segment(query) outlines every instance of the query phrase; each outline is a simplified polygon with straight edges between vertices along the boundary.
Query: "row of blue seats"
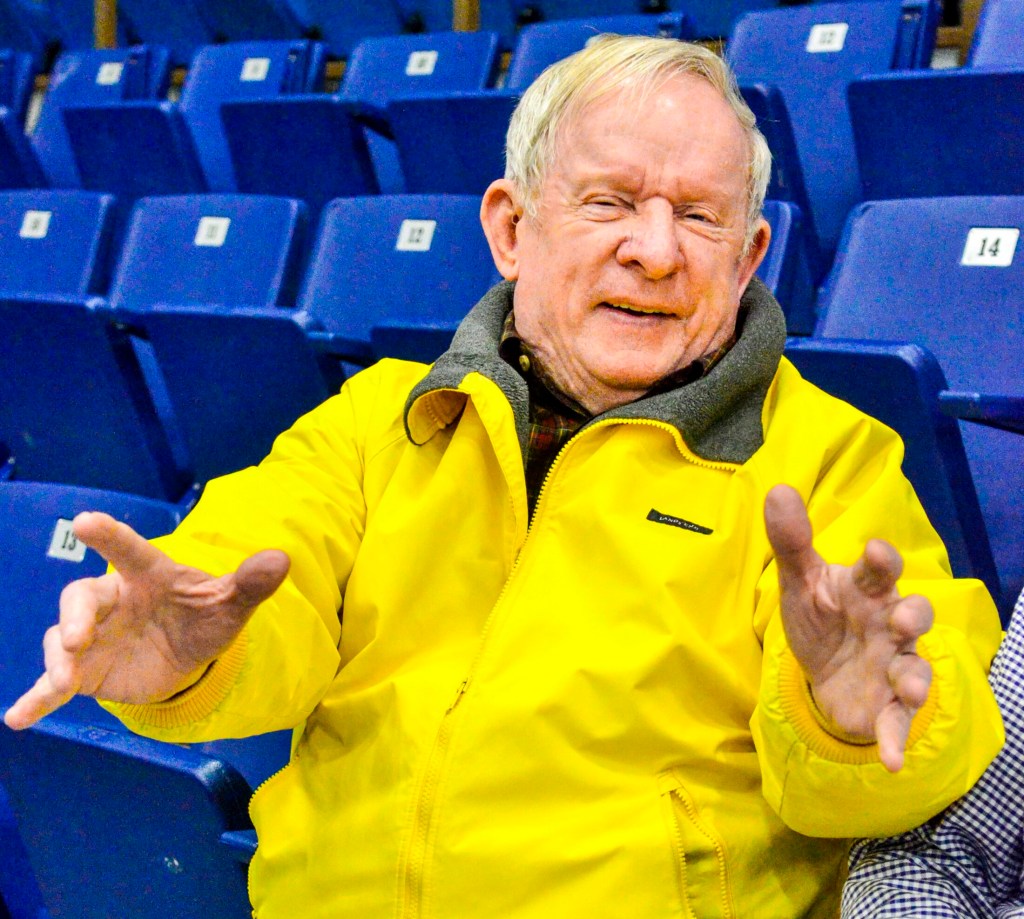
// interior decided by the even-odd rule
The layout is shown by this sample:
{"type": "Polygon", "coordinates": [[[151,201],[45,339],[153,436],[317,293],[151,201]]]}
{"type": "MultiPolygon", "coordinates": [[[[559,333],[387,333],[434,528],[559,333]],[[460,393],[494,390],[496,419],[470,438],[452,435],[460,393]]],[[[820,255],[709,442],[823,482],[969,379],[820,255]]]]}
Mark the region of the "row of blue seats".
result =
{"type": "MultiPolygon", "coordinates": [[[[260,460],[280,431],[336,390],[345,374],[345,364],[363,366],[383,356],[431,360],[445,348],[464,313],[498,279],[479,221],[476,196],[378,196],[337,199],[326,208],[311,244],[306,206],[294,199],[232,195],[153,197],[137,202],[108,286],[104,279],[110,260],[112,199],[90,192],[32,190],[0,193],[0,445],[6,445],[10,476],[124,490],[176,502],[195,484],[260,460]]],[[[796,282],[798,226],[791,206],[771,202],[766,210],[776,228],[771,254],[761,269],[762,278],[779,293],[796,282]]]]}
{"type": "MultiPolygon", "coordinates": [[[[119,44],[156,43],[169,47],[174,65],[186,66],[199,46],[227,41],[286,40],[315,37],[325,42],[334,57],[347,57],[362,38],[405,33],[444,31],[456,26],[451,0],[360,0],[343,4],[324,0],[248,0],[243,5],[223,0],[120,0],[116,8],[119,44]]],[[[479,28],[499,34],[504,49],[513,48],[519,28],[537,22],[646,13],[683,12],[692,22],[696,38],[727,38],[737,20],[746,12],[780,7],[779,0],[547,0],[481,0],[477,5],[479,28]]],[[[94,48],[94,0],[0,0],[0,45],[30,52],[37,64],[44,59],[48,48],[83,50],[94,48]]]]}
{"type": "MultiPolygon", "coordinates": [[[[378,196],[337,199],[328,206],[309,246],[305,205],[293,199],[245,196],[169,196],[144,199],[137,204],[107,290],[101,279],[113,203],[105,195],[40,191],[6,193],[0,200],[0,351],[0,442],[7,447],[9,477],[124,490],[173,502],[186,498],[192,485],[259,460],[280,431],[335,390],[348,369],[388,356],[431,360],[446,346],[465,311],[497,278],[479,223],[475,196],[378,196]]],[[[848,219],[837,262],[808,319],[813,335],[792,345],[795,354],[821,348],[826,338],[907,341],[930,350],[960,397],[943,396],[941,411],[999,426],[1011,418],[1024,389],[1014,359],[1024,331],[1021,260],[1016,251],[1024,214],[1020,197],[909,198],[861,204],[848,219]]],[[[909,469],[960,573],[975,573],[1008,601],[1018,594],[1024,574],[1016,549],[1024,524],[1018,489],[1005,486],[1024,466],[1014,437],[964,424],[970,469],[963,481],[928,459],[914,465],[921,436],[890,415],[907,405],[905,385],[879,390],[896,398],[891,409],[876,412],[907,435],[909,469]],[[974,495],[978,510],[961,509],[974,495]]],[[[774,242],[759,274],[782,299],[794,282],[810,288],[801,257],[798,211],[782,202],[768,202],[774,242]]],[[[864,397],[849,390],[861,381],[874,388],[882,371],[841,376],[825,387],[864,407],[864,397]]],[[[937,394],[927,430],[942,423],[937,394]]]]}
{"type": "MultiPolygon", "coordinates": [[[[1019,365],[1024,345],[1024,261],[1020,245],[1024,199],[993,197],[870,202],[857,208],[846,223],[838,261],[823,291],[815,336],[790,340],[785,353],[807,377],[883,419],[903,434],[907,449],[904,467],[948,547],[955,573],[982,577],[997,596],[1016,594],[1024,580],[1024,439],[1024,384],[1019,365]]],[[[289,749],[286,733],[185,749],[129,736],[91,701],[81,699],[24,735],[0,730],[0,891],[16,919],[42,915],[146,915],[156,901],[162,916],[246,915],[244,864],[256,845],[244,807],[251,788],[284,763],[289,749]]],[[[41,666],[40,635],[52,618],[62,586],[72,578],[102,573],[103,560],[74,540],[69,523],[79,510],[103,509],[151,537],[174,528],[189,505],[72,486],[14,480],[0,481],[0,604],[6,610],[0,654],[0,708],[12,702],[41,666]]],[[[373,239],[366,214],[357,216],[363,263],[377,290],[361,288],[356,306],[368,312],[376,301],[427,300],[432,280],[417,278],[417,290],[396,294],[400,281],[381,260],[390,244],[421,253],[444,235],[444,224],[430,227],[416,203],[416,224],[392,223],[388,245],[373,239]]],[[[69,364],[83,341],[69,338],[41,347],[52,314],[42,311],[33,318],[42,331],[27,362],[12,371],[0,361],[0,379],[25,372],[19,390],[33,386],[29,365],[52,365],[66,392],[51,391],[37,408],[47,426],[58,426],[61,406],[84,391],[95,399],[90,373],[69,364]]],[[[227,308],[219,333],[205,328],[181,343],[200,352],[218,335],[217,361],[237,342],[231,323],[257,314],[227,308]]],[[[202,224],[195,211],[185,241],[227,245],[236,224],[202,224]]],[[[143,234],[140,221],[128,241],[157,256],[168,245],[143,234]]],[[[199,378],[192,398],[216,406],[222,394],[199,378]]],[[[171,283],[189,283],[182,275],[215,273],[210,265],[186,261],[171,283]]],[[[465,251],[444,269],[453,285],[470,262],[465,251]]],[[[245,275],[261,262],[236,255],[224,268],[245,275]]],[[[278,371],[271,387],[290,377],[293,367],[259,364],[259,372],[278,371]]],[[[444,324],[430,322],[419,330],[437,346],[444,324]]],[[[222,363],[227,375],[244,371],[245,353],[222,363]]],[[[354,270],[342,247],[330,250],[344,273],[354,270]]],[[[220,422],[228,433],[237,406],[228,405],[220,422]]],[[[286,273],[280,258],[265,269],[279,280],[286,273]]],[[[34,216],[27,236],[39,238],[42,217],[34,216]]],[[[444,296],[460,302],[469,293],[451,288],[444,296]]],[[[89,435],[98,436],[101,419],[94,411],[89,435]]],[[[292,222],[301,208],[292,201],[285,204],[292,222]]],[[[349,279],[359,287],[359,265],[349,279]]],[[[276,320],[292,316],[278,307],[276,320]]]]}
{"type": "MultiPolygon", "coordinates": [[[[498,36],[493,33],[447,33],[366,40],[356,49],[338,93],[322,93],[324,46],[308,42],[206,47],[197,54],[177,104],[164,100],[167,52],[152,48],[60,58],[35,131],[26,139],[17,117],[18,96],[0,125],[0,186],[78,186],[115,194],[125,207],[142,195],[237,190],[302,198],[315,212],[333,197],[387,192],[477,194],[502,170],[503,132],[520,93],[546,65],[576,49],[601,29],[686,36],[692,28],[683,14],[544,23],[523,28],[502,87],[496,88],[498,36]],[[120,66],[117,79],[97,80],[102,72],[120,66]]],[[[727,54],[773,150],[775,166],[770,198],[795,202],[803,214],[810,271],[816,282],[826,275],[848,210],[862,200],[917,196],[1024,193],[1024,148],[1014,127],[1024,121],[1024,69],[991,69],[996,44],[983,33],[970,69],[937,72],[924,69],[934,44],[936,16],[931,2],[876,0],[747,13],[731,35],[727,54]]]]}
{"type": "MultiPolygon", "coordinates": [[[[347,57],[361,39],[379,35],[448,30],[454,25],[452,0],[348,0],[344,4],[327,0],[246,0],[245,4],[223,0],[117,0],[116,9],[118,44],[155,43],[168,46],[174,66],[186,66],[197,49],[203,45],[228,41],[291,40],[315,37],[325,42],[335,57],[347,57]]],[[[95,46],[95,3],[91,0],[0,0],[0,43],[30,53],[37,64],[44,63],[51,49],[88,50],[95,46]]]]}
{"type": "MultiPolygon", "coordinates": [[[[396,131],[385,111],[390,99],[427,93],[476,92],[491,86],[499,70],[498,35],[492,32],[449,32],[365,40],[355,49],[339,93],[323,94],[327,48],[321,43],[305,41],[244,43],[200,48],[191,63],[178,104],[166,100],[169,65],[168,49],[157,46],[117,51],[68,53],[57,59],[39,117],[27,144],[20,139],[19,116],[24,109],[28,87],[11,87],[7,124],[11,152],[0,159],[10,164],[10,174],[0,176],[3,187],[37,186],[84,187],[136,198],[141,187],[124,186],[134,175],[150,192],[269,191],[246,187],[270,171],[260,158],[286,131],[293,145],[309,135],[317,182],[333,181],[333,188],[316,196],[322,201],[346,193],[412,189],[387,187],[391,176],[376,176],[357,120],[391,137],[396,131]],[[223,131],[221,109],[225,103],[264,102],[260,110],[232,108],[223,131]],[[270,104],[286,98],[285,108],[270,104]]],[[[530,28],[518,47],[507,83],[511,89],[522,89],[550,62],[581,47],[597,28],[681,35],[686,31],[682,17],[637,16],[530,28]]],[[[401,145],[411,159],[417,137],[401,145]]],[[[371,137],[374,154],[384,148],[371,137]]]]}

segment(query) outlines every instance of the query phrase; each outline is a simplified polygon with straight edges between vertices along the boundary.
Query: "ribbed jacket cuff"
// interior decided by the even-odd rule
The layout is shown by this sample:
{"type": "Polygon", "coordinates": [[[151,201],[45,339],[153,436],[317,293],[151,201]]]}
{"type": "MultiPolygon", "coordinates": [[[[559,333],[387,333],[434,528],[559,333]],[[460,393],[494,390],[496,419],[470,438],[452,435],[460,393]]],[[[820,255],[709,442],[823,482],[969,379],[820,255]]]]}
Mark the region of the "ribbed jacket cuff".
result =
{"type": "Polygon", "coordinates": [[[247,651],[246,630],[243,630],[226,651],[215,660],[196,683],[164,702],[136,705],[103,703],[110,711],[123,720],[133,722],[143,727],[166,729],[195,723],[209,716],[225,698],[238,679],[246,659],[247,651]]]}
{"type": "MultiPolygon", "coordinates": [[[[800,739],[812,753],[834,762],[852,765],[864,765],[878,762],[879,756],[877,743],[838,734],[818,708],[814,700],[806,677],[791,650],[786,647],[780,660],[779,685],[782,711],[800,739]]],[[[913,719],[907,743],[908,750],[925,734],[938,707],[938,689],[933,683],[926,700],[913,719]]]]}

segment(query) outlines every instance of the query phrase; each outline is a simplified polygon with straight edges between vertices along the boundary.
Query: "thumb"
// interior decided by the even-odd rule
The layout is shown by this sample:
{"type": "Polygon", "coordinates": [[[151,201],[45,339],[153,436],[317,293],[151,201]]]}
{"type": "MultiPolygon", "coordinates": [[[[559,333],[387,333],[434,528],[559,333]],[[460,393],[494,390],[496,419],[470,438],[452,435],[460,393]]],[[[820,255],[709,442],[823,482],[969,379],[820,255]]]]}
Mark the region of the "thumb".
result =
{"type": "Polygon", "coordinates": [[[290,559],[285,552],[278,550],[264,550],[253,555],[241,563],[234,576],[235,604],[238,609],[246,611],[251,610],[269,598],[280,586],[286,577],[290,567],[290,559]]]}
{"type": "Polygon", "coordinates": [[[823,561],[813,547],[813,530],[801,495],[791,486],[780,484],[772,488],[766,497],[764,508],[764,517],[767,536],[777,559],[780,581],[784,584],[789,581],[802,579],[813,570],[820,567],[823,561]]]}

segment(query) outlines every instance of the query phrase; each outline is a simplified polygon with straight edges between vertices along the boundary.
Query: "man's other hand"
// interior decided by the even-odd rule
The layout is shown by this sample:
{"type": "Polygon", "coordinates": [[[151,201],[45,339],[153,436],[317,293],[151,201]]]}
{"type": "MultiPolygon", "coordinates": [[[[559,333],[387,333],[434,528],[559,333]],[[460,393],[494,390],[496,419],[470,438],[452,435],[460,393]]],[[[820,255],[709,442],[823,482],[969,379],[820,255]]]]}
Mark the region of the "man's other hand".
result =
{"type": "Polygon", "coordinates": [[[901,768],[912,719],[927,697],[931,678],[931,666],[916,653],[916,640],[931,628],[933,615],[930,603],[922,596],[901,597],[894,586],[902,570],[902,558],[892,546],[880,540],[869,540],[860,558],[851,567],[828,563],[813,549],[811,525],[801,496],[790,486],[778,485],[768,493],[764,510],[767,533],[777,559],[782,620],[789,645],[807,677],[817,708],[841,735],[878,744],[880,759],[887,769],[895,772],[901,768]]]}

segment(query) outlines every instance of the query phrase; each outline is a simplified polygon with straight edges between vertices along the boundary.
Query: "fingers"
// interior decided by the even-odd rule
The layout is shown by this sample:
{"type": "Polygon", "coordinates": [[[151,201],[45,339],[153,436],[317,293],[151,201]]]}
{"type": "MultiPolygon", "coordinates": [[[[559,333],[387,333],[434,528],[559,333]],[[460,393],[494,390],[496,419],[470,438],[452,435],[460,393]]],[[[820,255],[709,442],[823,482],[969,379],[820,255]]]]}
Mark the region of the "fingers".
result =
{"type": "Polygon", "coordinates": [[[290,565],[290,560],[287,554],[278,550],[265,550],[254,555],[242,562],[234,576],[236,596],[236,602],[246,609],[254,608],[267,599],[276,591],[287,575],[290,565]]]}
{"type": "Polygon", "coordinates": [[[73,522],[74,533],[84,543],[98,552],[120,572],[126,576],[140,575],[166,559],[165,555],[126,524],[100,512],[85,512],[77,515],[73,522]]]}
{"type": "Polygon", "coordinates": [[[880,759],[884,767],[891,772],[898,772],[903,766],[906,746],[914,713],[898,702],[892,702],[883,709],[877,718],[875,727],[880,759]]]}
{"type": "Polygon", "coordinates": [[[61,647],[59,627],[50,627],[44,637],[45,671],[31,688],[18,699],[5,713],[4,720],[8,727],[17,730],[28,728],[43,717],[58,709],[75,695],[79,685],[73,664],[61,647]]]}
{"type": "Polygon", "coordinates": [[[881,763],[891,772],[897,772],[902,768],[908,739],[914,716],[927,699],[932,673],[930,663],[912,652],[896,655],[889,668],[889,679],[895,698],[883,708],[876,719],[875,730],[881,763]]]}
{"type": "Polygon", "coordinates": [[[765,501],[764,514],[767,535],[777,559],[781,578],[804,577],[810,570],[822,566],[822,560],[813,547],[812,541],[813,535],[811,524],[802,498],[796,490],[787,485],[777,485],[769,491],[765,501]]]}
{"type": "Polygon", "coordinates": [[[913,653],[905,653],[896,656],[890,665],[888,675],[896,700],[910,709],[912,714],[923,705],[927,698],[931,681],[931,667],[928,661],[913,653]]]}
{"type": "Polygon", "coordinates": [[[899,651],[913,651],[916,640],[929,631],[933,625],[934,615],[931,603],[922,595],[908,595],[895,604],[889,618],[889,629],[897,643],[899,651]]]}
{"type": "Polygon", "coordinates": [[[88,578],[75,581],[65,587],[61,594],[59,619],[62,644],[65,650],[72,652],[84,651],[91,645],[94,638],[96,624],[103,621],[118,599],[120,578],[116,575],[107,575],[99,578],[88,578]]]}
{"type": "Polygon", "coordinates": [[[902,558],[892,546],[881,540],[873,539],[868,542],[862,555],[853,565],[851,572],[854,584],[861,592],[870,597],[881,597],[891,592],[902,571],[903,565],[902,558]]]}

